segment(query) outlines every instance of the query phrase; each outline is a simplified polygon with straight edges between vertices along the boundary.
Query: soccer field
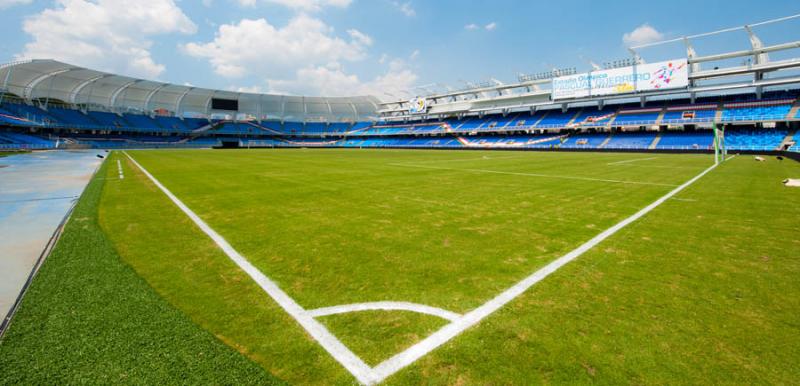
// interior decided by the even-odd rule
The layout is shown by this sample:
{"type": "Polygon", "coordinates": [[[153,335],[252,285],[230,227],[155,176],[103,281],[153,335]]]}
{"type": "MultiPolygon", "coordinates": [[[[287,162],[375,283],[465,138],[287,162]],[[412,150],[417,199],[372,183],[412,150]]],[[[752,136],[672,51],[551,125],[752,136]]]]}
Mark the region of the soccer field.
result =
{"type": "Polygon", "coordinates": [[[169,305],[277,378],[296,384],[366,383],[411,384],[646,383],[787,383],[798,378],[800,303],[800,193],[782,186],[781,179],[800,173],[800,164],[791,161],[756,163],[748,156],[736,157],[713,169],[710,155],[599,153],[294,149],[234,151],[208,150],[114,152],[99,173],[103,187],[96,206],[101,230],[120,257],[169,305]]]}

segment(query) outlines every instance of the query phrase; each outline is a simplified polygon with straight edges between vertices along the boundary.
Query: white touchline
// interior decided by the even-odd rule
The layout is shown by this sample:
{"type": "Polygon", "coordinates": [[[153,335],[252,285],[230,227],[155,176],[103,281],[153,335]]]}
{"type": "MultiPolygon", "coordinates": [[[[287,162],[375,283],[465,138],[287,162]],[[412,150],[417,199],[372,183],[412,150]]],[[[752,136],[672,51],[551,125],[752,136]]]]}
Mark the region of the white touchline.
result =
{"type": "Polygon", "coordinates": [[[698,175],[674,189],[651,204],[599,234],[585,243],[530,275],[486,303],[467,313],[457,320],[434,333],[411,347],[374,367],[375,376],[379,382],[403,368],[455,337],[465,330],[474,325],[524,292],[529,288],[623,228],[651,211],[714,169],[718,165],[713,165],[698,175]]]}
{"type": "Polygon", "coordinates": [[[627,160],[608,163],[606,164],[608,165],[613,165],[630,163],[640,161],[657,159],[659,157],[651,157],[649,158],[640,158],[627,160]]]}
{"type": "Polygon", "coordinates": [[[206,234],[224,251],[226,255],[244,271],[271,297],[290,315],[336,360],[341,364],[363,384],[373,384],[378,381],[373,378],[371,368],[345,346],[320,323],[281,289],[234,249],[224,238],[211,228],[190,209],[184,204],[142,166],[126,152],[123,152],[154,184],[166,194],[171,201],[175,204],[206,234]]]}
{"type": "Polygon", "coordinates": [[[119,175],[119,179],[124,179],[123,169],[122,168],[120,160],[117,160],[118,170],[119,175]]]}
{"type": "MultiPolygon", "coordinates": [[[[604,231],[578,247],[548,264],[480,306],[462,316],[446,310],[419,304],[402,302],[385,302],[363,303],[327,307],[308,311],[297,303],[239,253],[220,235],[211,228],[126,152],[122,152],[160,189],[243,270],[255,281],[322,346],[362,384],[371,385],[378,383],[442,345],[496,311],[523,293],[529,288],[625,227],[648,213],[689,186],[714,169],[717,165],[712,165],[693,178],[674,189],[649,205],[604,231]],[[452,322],[431,335],[376,366],[371,368],[345,346],[320,323],[314,317],[370,309],[394,309],[421,312],[443,317],[452,322]]],[[[523,173],[497,172],[503,174],[517,174],[528,175],[523,173]]],[[[599,180],[626,183],[636,183],[623,181],[599,180]]],[[[476,169],[447,169],[473,171],[476,169]]],[[[642,183],[654,185],[667,185],[661,184],[642,183]]],[[[563,177],[570,178],[585,179],[578,177],[563,177]]]]}
{"type": "Polygon", "coordinates": [[[483,169],[453,168],[430,166],[396,163],[390,163],[387,165],[395,166],[415,168],[456,171],[499,174],[526,176],[547,178],[564,179],[589,181],[614,183],[643,185],[664,186],[673,187],[678,185],[671,184],[644,182],[607,179],[584,177],[554,175],[533,173],[513,172],[499,171],[483,169]]]}
{"type": "Polygon", "coordinates": [[[522,155],[516,155],[512,156],[488,156],[469,158],[445,159],[436,159],[430,160],[414,161],[414,165],[415,164],[423,163],[422,164],[428,163],[451,162],[478,161],[498,160],[511,159],[515,159],[523,157],[522,155]]]}
{"type": "Polygon", "coordinates": [[[454,321],[462,316],[457,313],[439,308],[416,303],[404,302],[380,301],[382,302],[359,303],[320,308],[308,311],[309,314],[315,317],[362,311],[377,310],[394,310],[409,311],[436,316],[450,321],[454,321]]]}

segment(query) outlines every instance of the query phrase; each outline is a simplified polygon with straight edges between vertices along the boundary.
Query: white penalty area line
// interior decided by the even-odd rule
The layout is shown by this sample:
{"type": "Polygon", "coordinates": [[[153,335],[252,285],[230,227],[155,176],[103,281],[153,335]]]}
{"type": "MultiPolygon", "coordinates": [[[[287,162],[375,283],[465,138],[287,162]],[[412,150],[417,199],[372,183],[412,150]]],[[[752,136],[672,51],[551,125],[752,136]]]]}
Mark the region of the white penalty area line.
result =
{"type": "Polygon", "coordinates": [[[373,377],[371,368],[343,344],[324,326],[314,319],[312,315],[296,302],[238,252],[220,235],[209,226],[134,159],[126,152],[122,152],[177,206],[207,235],[215,242],[232,261],[244,271],[273,299],[309,333],[331,356],[343,366],[362,384],[373,384],[379,381],[373,377]]]}
{"type": "Polygon", "coordinates": [[[606,164],[609,165],[615,165],[624,164],[641,161],[658,159],[657,158],[659,157],[651,157],[647,158],[641,158],[626,160],[608,163],[606,164]]]}
{"type": "Polygon", "coordinates": [[[117,164],[118,168],[119,179],[124,179],[124,175],[120,160],[117,160],[117,164]]]}
{"type": "Polygon", "coordinates": [[[713,165],[701,173],[671,191],[646,207],[608,229],[571,251],[540,269],[503,292],[494,298],[468,313],[402,352],[376,366],[373,370],[377,379],[381,381],[447,342],[493,313],[560,268],[570,262],[628,225],[642,217],[713,170],[718,165],[713,165]]]}
{"type": "Polygon", "coordinates": [[[402,167],[441,170],[470,172],[477,173],[486,173],[524,176],[533,177],[562,179],[588,181],[625,184],[644,185],[659,186],[674,187],[678,185],[672,184],[645,182],[608,179],[585,177],[571,176],[516,172],[500,171],[484,169],[456,168],[420,165],[397,163],[390,163],[387,165],[402,167]]]}

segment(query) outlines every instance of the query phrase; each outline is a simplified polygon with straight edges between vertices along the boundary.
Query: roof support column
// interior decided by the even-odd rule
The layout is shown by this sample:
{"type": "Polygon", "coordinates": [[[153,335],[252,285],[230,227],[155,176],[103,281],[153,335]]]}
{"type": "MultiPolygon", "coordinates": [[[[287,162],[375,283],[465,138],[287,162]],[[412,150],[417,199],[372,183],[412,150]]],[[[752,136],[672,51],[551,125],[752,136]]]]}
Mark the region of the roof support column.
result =
{"type": "Polygon", "coordinates": [[[180,107],[182,103],[183,100],[188,93],[194,89],[194,87],[189,87],[176,101],[174,109],[174,114],[179,116],[180,112],[180,107]]]}
{"type": "Polygon", "coordinates": [[[0,102],[1,104],[5,95],[8,91],[8,83],[11,76],[11,74],[15,66],[12,65],[8,67],[8,70],[4,79],[2,91],[4,92],[0,95],[0,102]]]}
{"type": "Polygon", "coordinates": [[[123,85],[119,88],[113,92],[109,98],[109,104],[113,109],[116,105],[116,102],[118,97],[122,92],[127,90],[127,88],[134,84],[141,82],[141,80],[133,80],[123,85]]]}
{"type": "Polygon", "coordinates": [[[150,91],[145,99],[144,104],[144,111],[149,112],[151,111],[150,106],[150,102],[153,96],[159,91],[168,85],[168,84],[165,83],[155,88],[151,91],[150,91]]]}
{"type": "MultiPolygon", "coordinates": [[[[745,25],[744,28],[748,34],[751,45],[754,52],[753,58],[754,64],[758,65],[761,64],[765,64],[769,62],[769,57],[767,53],[758,53],[758,49],[759,50],[763,48],[763,44],[761,40],[757,36],[749,25],[745,25]]],[[[754,81],[761,81],[764,77],[764,73],[757,70],[754,74],[754,81]]],[[[761,99],[762,95],[763,87],[757,85],[756,90],[757,99],[761,99]]]]}

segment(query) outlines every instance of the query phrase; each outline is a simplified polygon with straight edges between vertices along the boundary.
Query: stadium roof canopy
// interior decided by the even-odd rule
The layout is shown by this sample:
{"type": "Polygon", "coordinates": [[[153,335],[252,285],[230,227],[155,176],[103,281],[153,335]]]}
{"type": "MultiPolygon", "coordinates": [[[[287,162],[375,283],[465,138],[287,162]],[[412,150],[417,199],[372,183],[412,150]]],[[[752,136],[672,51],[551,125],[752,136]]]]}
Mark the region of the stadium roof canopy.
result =
{"type": "Polygon", "coordinates": [[[178,116],[197,114],[207,116],[216,113],[247,115],[263,120],[277,120],[315,122],[347,122],[375,120],[380,101],[373,96],[339,97],[313,97],[249,93],[218,90],[139,79],[85,68],[53,60],[31,60],[0,65],[0,90],[30,101],[36,100],[48,102],[59,101],[68,104],[82,106],[88,109],[123,112],[128,111],[151,112],[164,109],[178,116]],[[212,110],[212,99],[238,100],[238,111],[212,110]]]}

